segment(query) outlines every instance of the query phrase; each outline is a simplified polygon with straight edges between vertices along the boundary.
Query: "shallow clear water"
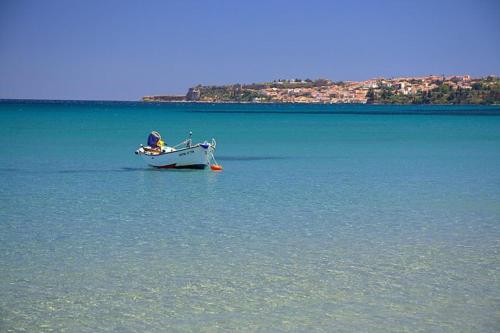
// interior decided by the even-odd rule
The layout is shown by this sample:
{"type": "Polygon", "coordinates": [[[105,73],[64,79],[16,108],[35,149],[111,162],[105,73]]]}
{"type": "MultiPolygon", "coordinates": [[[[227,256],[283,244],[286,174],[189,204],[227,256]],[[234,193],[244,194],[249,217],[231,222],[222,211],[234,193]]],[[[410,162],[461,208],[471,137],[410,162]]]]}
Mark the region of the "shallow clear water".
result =
{"type": "Polygon", "coordinates": [[[500,110],[493,107],[213,105],[193,104],[148,105],[137,103],[71,103],[1,102],[0,111],[0,331],[59,332],[240,332],[430,332],[497,332],[500,328],[500,121],[500,110]],[[179,142],[193,129],[195,142],[215,137],[218,142],[217,158],[225,171],[157,171],[144,166],[133,152],[152,129],[160,130],[169,145],[179,142]]]}

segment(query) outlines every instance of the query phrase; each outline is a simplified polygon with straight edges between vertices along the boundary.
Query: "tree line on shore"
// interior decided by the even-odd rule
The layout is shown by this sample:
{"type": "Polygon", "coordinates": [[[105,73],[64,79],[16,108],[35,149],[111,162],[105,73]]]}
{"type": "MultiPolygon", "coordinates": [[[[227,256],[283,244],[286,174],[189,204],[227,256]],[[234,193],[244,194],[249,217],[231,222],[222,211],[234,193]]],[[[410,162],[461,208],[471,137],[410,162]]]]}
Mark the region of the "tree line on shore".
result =
{"type": "Polygon", "coordinates": [[[459,87],[454,89],[444,81],[438,83],[436,88],[428,91],[421,91],[414,94],[408,94],[406,95],[399,93],[395,87],[386,86],[382,86],[378,89],[369,88],[367,95],[367,103],[372,104],[500,104],[500,78],[491,77],[478,80],[471,84],[471,88],[467,89],[459,87]]]}

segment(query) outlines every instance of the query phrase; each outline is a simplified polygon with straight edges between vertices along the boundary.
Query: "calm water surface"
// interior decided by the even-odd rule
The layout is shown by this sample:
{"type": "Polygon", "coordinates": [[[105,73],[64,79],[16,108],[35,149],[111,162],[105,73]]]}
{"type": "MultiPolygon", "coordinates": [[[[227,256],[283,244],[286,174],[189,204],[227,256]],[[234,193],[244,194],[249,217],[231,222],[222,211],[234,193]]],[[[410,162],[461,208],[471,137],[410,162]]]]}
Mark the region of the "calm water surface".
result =
{"type": "Polygon", "coordinates": [[[0,102],[0,332],[385,332],[499,332],[500,326],[500,110],[494,107],[209,105],[191,104],[148,105],[137,103],[74,103],[0,102]],[[169,145],[179,143],[191,129],[197,142],[215,137],[219,143],[216,156],[225,171],[159,171],[147,168],[133,152],[153,128],[161,132],[169,145]]]}

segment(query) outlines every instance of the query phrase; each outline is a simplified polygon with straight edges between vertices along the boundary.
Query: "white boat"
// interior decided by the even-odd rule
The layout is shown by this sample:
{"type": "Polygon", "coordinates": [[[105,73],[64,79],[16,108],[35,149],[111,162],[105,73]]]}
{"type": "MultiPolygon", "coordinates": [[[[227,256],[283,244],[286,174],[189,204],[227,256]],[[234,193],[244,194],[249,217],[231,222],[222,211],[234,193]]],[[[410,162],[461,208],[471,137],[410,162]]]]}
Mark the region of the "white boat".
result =
{"type": "Polygon", "coordinates": [[[191,137],[192,133],[190,131],[190,137],[186,140],[177,145],[172,147],[164,146],[160,148],[156,147],[144,146],[141,144],[140,148],[135,151],[135,154],[140,155],[147,164],[153,167],[171,169],[204,169],[211,164],[213,170],[219,170],[213,155],[216,145],[215,138],[210,143],[206,141],[202,143],[192,144],[191,137]]]}

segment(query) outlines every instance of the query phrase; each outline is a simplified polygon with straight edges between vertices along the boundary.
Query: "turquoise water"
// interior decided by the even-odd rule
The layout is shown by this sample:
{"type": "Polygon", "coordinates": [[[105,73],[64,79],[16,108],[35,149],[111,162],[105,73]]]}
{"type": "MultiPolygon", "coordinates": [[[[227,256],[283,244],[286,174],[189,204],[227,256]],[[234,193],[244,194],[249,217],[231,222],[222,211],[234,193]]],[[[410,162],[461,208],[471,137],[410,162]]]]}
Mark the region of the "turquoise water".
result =
{"type": "Polygon", "coordinates": [[[74,103],[0,102],[0,332],[444,332],[496,332],[500,330],[500,116],[499,107],[414,106],[197,105],[187,104],[149,105],[137,103],[74,103]],[[169,145],[182,141],[191,129],[197,142],[215,137],[218,142],[217,158],[224,172],[152,170],[132,153],[152,129],[160,130],[169,145]]]}

